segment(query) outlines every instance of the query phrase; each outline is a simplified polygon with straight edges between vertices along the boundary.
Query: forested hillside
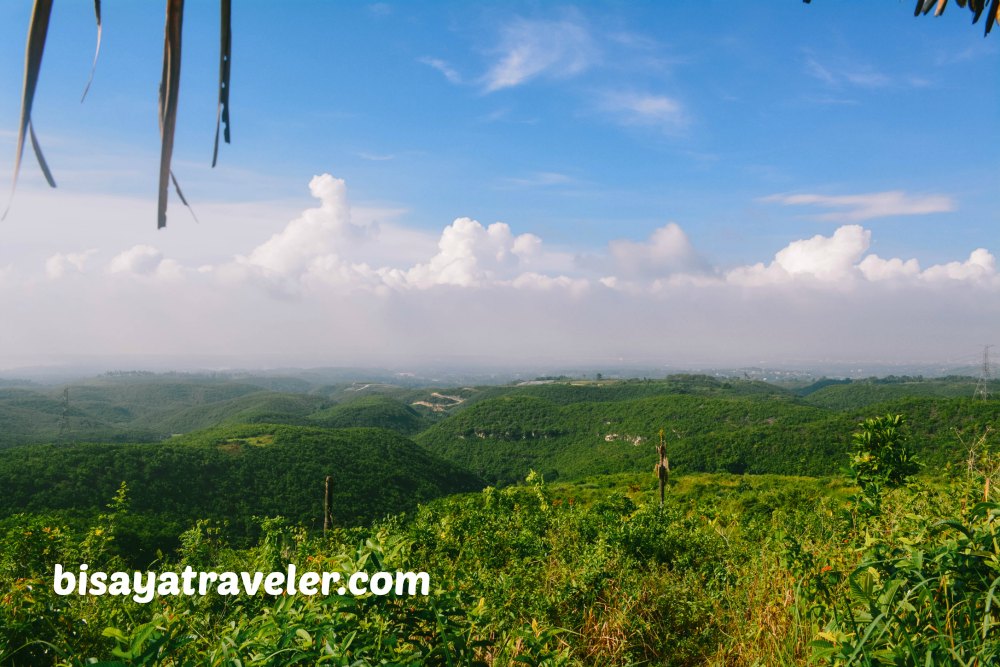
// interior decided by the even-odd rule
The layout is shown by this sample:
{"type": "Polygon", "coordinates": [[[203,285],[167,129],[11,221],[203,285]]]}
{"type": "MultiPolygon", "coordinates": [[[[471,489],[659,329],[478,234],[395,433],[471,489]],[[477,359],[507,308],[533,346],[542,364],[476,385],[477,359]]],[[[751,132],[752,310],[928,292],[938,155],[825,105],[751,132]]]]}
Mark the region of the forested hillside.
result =
{"type": "MultiPolygon", "coordinates": [[[[968,398],[972,396],[975,381],[969,378],[953,377],[930,379],[901,377],[899,378],[872,378],[852,381],[848,380],[828,384],[818,383],[814,391],[812,386],[801,392],[809,403],[822,407],[838,410],[857,409],[884,402],[917,397],[960,398],[968,398]]],[[[988,385],[994,395],[1000,390],[1000,383],[994,381],[988,385]]]]}
{"type": "Polygon", "coordinates": [[[992,423],[997,415],[997,402],[972,401],[972,378],[895,378],[859,381],[820,381],[795,393],[763,382],[680,374],[663,379],[542,381],[496,386],[425,388],[358,382],[341,385],[314,385],[299,378],[239,378],[127,375],[101,378],[60,388],[11,388],[0,390],[0,444],[99,442],[108,443],[160,442],[172,436],[224,425],[266,423],[334,428],[379,427],[410,437],[435,454],[492,483],[513,483],[535,469],[551,480],[648,469],[659,430],[664,429],[668,455],[675,471],[827,475],[839,471],[851,427],[866,416],[890,412],[911,415],[915,447],[925,461],[938,466],[962,460],[960,430],[974,424],[992,423]]]}
{"type": "Polygon", "coordinates": [[[659,380],[545,380],[514,385],[443,388],[418,388],[379,383],[320,385],[293,378],[227,378],[126,374],[76,383],[67,387],[13,387],[0,390],[0,471],[0,513],[59,512],[81,518],[95,514],[124,480],[130,487],[136,516],[158,517],[144,529],[136,519],[134,547],[143,552],[174,539],[185,523],[199,517],[228,520],[232,536],[247,535],[256,515],[281,515],[315,528],[321,517],[321,479],[335,474],[334,516],[340,525],[354,525],[415,507],[418,502],[450,493],[521,481],[534,470],[550,481],[651,470],[661,429],[674,475],[695,472],[829,476],[842,471],[852,428],[865,417],[899,413],[909,417],[912,448],[930,470],[964,462],[972,433],[1000,418],[1000,402],[971,399],[972,379],[823,382],[795,393],[761,382],[682,374],[659,380]]]}
{"type": "Polygon", "coordinates": [[[325,475],[333,476],[333,518],[339,526],[358,525],[416,507],[418,503],[447,494],[482,488],[480,480],[393,432],[382,429],[333,430],[282,425],[261,424],[214,428],[155,444],[117,444],[101,443],[21,446],[0,452],[0,517],[20,512],[90,515],[102,509],[123,482],[128,486],[133,514],[140,517],[134,525],[136,539],[144,547],[156,544],[166,536],[176,538],[177,529],[201,517],[229,521],[231,535],[246,536],[261,516],[282,516],[310,528],[321,527],[325,475]]]}
{"type": "Polygon", "coordinates": [[[681,472],[770,473],[792,475],[830,475],[842,468],[850,431],[863,418],[874,414],[901,413],[912,416],[914,448],[926,462],[939,466],[964,460],[965,448],[955,431],[979,424],[995,422],[1000,413],[1000,403],[966,399],[907,398],[839,412],[810,405],[788,395],[776,393],[753,397],[681,394],[612,402],[584,402],[559,405],[549,400],[519,394],[483,401],[433,426],[416,439],[434,452],[467,468],[494,483],[508,483],[521,479],[532,469],[544,473],[547,479],[576,478],[584,475],[643,470],[653,465],[659,429],[664,429],[671,466],[681,472]]]}

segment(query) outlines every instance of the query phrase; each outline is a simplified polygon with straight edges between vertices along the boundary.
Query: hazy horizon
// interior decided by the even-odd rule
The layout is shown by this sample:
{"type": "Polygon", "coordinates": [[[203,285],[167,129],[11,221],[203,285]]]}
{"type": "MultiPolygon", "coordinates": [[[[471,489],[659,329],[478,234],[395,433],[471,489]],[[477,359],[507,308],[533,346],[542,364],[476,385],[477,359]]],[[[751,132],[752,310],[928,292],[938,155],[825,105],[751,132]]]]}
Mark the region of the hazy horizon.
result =
{"type": "Polygon", "coordinates": [[[333,382],[391,381],[425,383],[502,383],[540,378],[596,379],[598,373],[606,379],[658,379],[671,375],[692,373],[770,381],[829,377],[862,379],[871,377],[918,376],[929,378],[957,375],[978,378],[982,370],[982,353],[978,358],[890,363],[873,360],[761,360],[739,364],[701,362],[674,364],[643,360],[606,359],[556,362],[550,360],[502,361],[482,359],[451,360],[429,359],[395,363],[361,363],[354,365],[317,365],[285,363],[275,359],[199,358],[140,357],[51,359],[46,363],[6,367],[0,364],[0,382],[26,381],[52,385],[95,378],[149,374],[155,378],[175,375],[235,377],[245,376],[310,378],[333,382]]]}

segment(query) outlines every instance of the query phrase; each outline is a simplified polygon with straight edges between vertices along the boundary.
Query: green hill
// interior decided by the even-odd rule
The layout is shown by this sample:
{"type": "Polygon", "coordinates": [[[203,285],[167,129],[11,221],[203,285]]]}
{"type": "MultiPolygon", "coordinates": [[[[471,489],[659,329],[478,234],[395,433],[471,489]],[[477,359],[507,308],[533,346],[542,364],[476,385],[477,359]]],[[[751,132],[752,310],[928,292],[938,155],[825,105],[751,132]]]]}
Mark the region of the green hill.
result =
{"type": "Polygon", "coordinates": [[[301,421],[308,414],[329,404],[318,397],[267,391],[256,385],[222,379],[140,375],[96,378],[56,388],[0,389],[0,447],[31,443],[79,441],[155,441],[174,433],[184,432],[224,423],[256,421],[301,421]]]}
{"type": "Polygon", "coordinates": [[[166,436],[173,434],[182,434],[226,424],[249,423],[272,423],[303,424],[308,421],[308,416],[317,410],[325,408],[328,404],[327,400],[317,396],[266,391],[259,391],[234,398],[157,412],[137,419],[133,422],[136,427],[166,436]]]}
{"type": "Polygon", "coordinates": [[[123,481],[128,484],[132,513],[145,517],[150,541],[200,517],[229,521],[235,535],[247,532],[254,516],[281,516],[313,528],[321,526],[324,477],[333,475],[333,517],[339,526],[359,525],[376,518],[412,509],[419,503],[442,495],[482,488],[476,477],[437,457],[398,434],[384,429],[334,430],[283,425],[258,424],[222,427],[175,438],[159,444],[89,444],[20,446],[0,452],[0,516],[26,511],[35,513],[93,511],[103,508],[123,481]]]}
{"type": "MultiPolygon", "coordinates": [[[[902,378],[890,378],[842,381],[821,381],[815,385],[822,385],[810,392],[807,388],[801,392],[805,396],[805,400],[811,404],[836,410],[851,410],[889,401],[918,397],[959,398],[972,398],[976,385],[976,379],[967,377],[952,377],[936,379],[902,378]]],[[[1000,385],[993,383],[992,387],[994,394],[1000,389],[1000,385]]]]}
{"type": "Polygon", "coordinates": [[[912,426],[913,448],[926,463],[938,467],[965,459],[965,446],[954,430],[995,424],[1000,416],[1000,403],[940,398],[908,398],[839,412],[808,404],[783,392],[753,396],[700,395],[682,394],[609,402],[583,402],[564,405],[533,396],[516,394],[482,401],[439,422],[415,439],[435,453],[495,483],[509,483],[522,479],[532,468],[550,479],[651,469],[660,428],[665,429],[671,466],[678,471],[820,475],[836,474],[845,464],[848,440],[857,423],[867,417],[888,412],[906,414],[912,426]]]}
{"type": "Polygon", "coordinates": [[[419,414],[414,408],[399,401],[383,396],[368,396],[346,403],[333,406],[308,415],[308,422],[313,425],[330,428],[369,427],[385,428],[406,435],[412,435],[424,429],[432,423],[428,418],[419,414]]]}
{"type": "Polygon", "coordinates": [[[124,439],[147,440],[152,435],[108,420],[115,415],[92,412],[71,404],[67,407],[62,398],[53,393],[27,389],[0,389],[0,448],[18,444],[48,442],[62,439],[68,434],[80,439],[100,439],[108,441],[120,441],[124,439]]]}

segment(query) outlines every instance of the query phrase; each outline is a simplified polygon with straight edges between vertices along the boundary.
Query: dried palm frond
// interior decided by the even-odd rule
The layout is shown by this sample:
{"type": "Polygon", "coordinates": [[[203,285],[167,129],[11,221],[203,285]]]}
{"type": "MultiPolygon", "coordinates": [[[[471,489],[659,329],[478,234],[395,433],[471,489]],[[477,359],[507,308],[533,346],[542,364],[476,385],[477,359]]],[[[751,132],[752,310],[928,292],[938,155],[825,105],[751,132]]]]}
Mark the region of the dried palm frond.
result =
{"type": "Polygon", "coordinates": [[[161,146],[157,216],[157,228],[166,227],[166,214],[169,185],[171,180],[176,181],[171,171],[171,163],[178,106],[181,58],[181,40],[184,0],[167,0],[163,66],[159,95],[159,121],[161,137],[161,146]]]}
{"type": "Polygon", "coordinates": [[[231,27],[231,0],[221,0],[220,68],[219,79],[219,95],[216,130],[212,162],[212,168],[216,166],[218,154],[220,131],[220,126],[224,124],[224,142],[230,144],[230,121],[229,108],[231,53],[232,44],[231,27]]]}
{"type": "MultiPolygon", "coordinates": [[[[19,175],[26,135],[30,135],[31,144],[46,179],[51,187],[55,187],[55,183],[45,161],[31,122],[31,113],[45,45],[52,7],[52,0],[35,0],[26,46],[24,81],[13,178],[10,198],[12,202],[19,175]]],[[[10,201],[0,219],[5,219],[10,208],[10,201]]]]}
{"type": "Polygon", "coordinates": [[[91,86],[93,80],[100,51],[102,35],[101,4],[100,0],[95,0],[95,11],[97,27],[97,37],[94,57],[90,74],[81,98],[81,103],[85,100],[91,86]]]}

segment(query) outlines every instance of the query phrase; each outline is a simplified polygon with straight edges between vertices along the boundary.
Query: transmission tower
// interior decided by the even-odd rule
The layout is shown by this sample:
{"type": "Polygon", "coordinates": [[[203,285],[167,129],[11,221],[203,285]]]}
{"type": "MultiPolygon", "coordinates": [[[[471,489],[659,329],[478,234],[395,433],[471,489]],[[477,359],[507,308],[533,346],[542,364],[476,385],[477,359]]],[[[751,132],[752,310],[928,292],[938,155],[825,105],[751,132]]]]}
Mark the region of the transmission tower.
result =
{"type": "Polygon", "coordinates": [[[63,393],[62,412],[59,424],[59,440],[63,440],[64,435],[68,432],[69,420],[70,402],[69,387],[65,387],[63,393]]]}
{"type": "Polygon", "coordinates": [[[981,371],[974,394],[973,398],[979,398],[985,401],[990,398],[990,382],[992,379],[992,370],[989,355],[989,350],[994,345],[984,345],[983,356],[981,371]]]}

